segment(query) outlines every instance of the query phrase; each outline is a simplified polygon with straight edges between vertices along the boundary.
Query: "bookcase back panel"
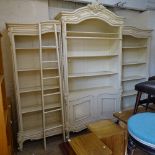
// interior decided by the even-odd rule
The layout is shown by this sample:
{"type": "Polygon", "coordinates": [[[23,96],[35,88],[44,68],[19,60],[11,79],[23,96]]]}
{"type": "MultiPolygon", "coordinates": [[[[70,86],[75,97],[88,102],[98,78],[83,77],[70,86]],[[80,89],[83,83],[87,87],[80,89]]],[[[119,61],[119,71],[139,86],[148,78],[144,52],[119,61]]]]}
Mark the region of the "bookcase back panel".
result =
{"type": "Polygon", "coordinates": [[[42,65],[43,69],[50,68],[58,68],[58,62],[56,60],[55,62],[51,62],[43,63],[43,67],[42,65]]]}
{"type": "Polygon", "coordinates": [[[51,69],[47,70],[43,70],[43,77],[54,77],[59,75],[58,70],[53,69],[49,70],[51,69]]]}
{"type": "Polygon", "coordinates": [[[24,131],[29,130],[31,130],[40,129],[38,128],[42,129],[42,121],[38,121],[38,120],[42,120],[42,113],[40,112],[37,112],[33,113],[28,113],[23,115],[23,127],[24,131]]]}
{"type": "Polygon", "coordinates": [[[145,79],[141,79],[128,81],[123,82],[123,86],[122,84],[123,88],[123,90],[126,91],[134,91],[135,89],[135,85],[138,83],[140,83],[147,80],[148,79],[143,78],[145,79]]]}
{"type": "MultiPolygon", "coordinates": [[[[38,121],[38,120],[42,120],[42,112],[36,112],[34,113],[28,113],[23,115],[23,127],[25,131],[28,130],[41,130],[42,128],[42,121],[38,121]]],[[[50,113],[46,115],[46,121],[47,127],[51,127],[57,124],[60,124],[61,122],[61,112],[57,111],[57,112],[50,113]]]]}
{"type": "Polygon", "coordinates": [[[94,72],[109,71],[117,72],[118,66],[118,61],[116,61],[117,59],[117,57],[112,57],[106,58],[102,57],[98,58],[94,57],[93,58],[89,58],[88,60],[88,58],[72,59],[68,59],[68,70],[69,74],[84,73],[94,72]]]}
{"type": "Polygon", "coordinates": [[[135,75],[146,77],[147,76],[146,73],[146,65],[133,65],[125,67],[123,69],[123,78],[126,78],[132,76],[137,76],[135,75]]]}
{"type": "Polygon", "coordinates": [[[123,47],[132,47],[136,46],[134,47],[139,46],[146,46],[147,48],[147,38],[136,38],[132,36],[126,35],[124,35],[123,38],[123,47]]]}
{"type": "Polygon", "coordinates": [[[91,19],[85,20],[83,21],[78,24],[67,24],[67,31],[76,31],[91,32],[100,32],[104,33],[102,32],[109,33],[118,33],[119,28],[118,27],[114,27],[105,22],[101,20],[97,19],[93,18],[95,19],[91,19]]]}
{"type": "Polygon", "coordinates": [[[40,67],[39,52],[38,50],[23,50],[25,49],[19,51],[18,49],[16,56],[17,62],[17,70],[32,69],[38,69],[40,67]]]}
{"type": "Polygon", "coordinates": [[[29,72],[25,72],[21,73],[21,72],[18,73],[19,77],[18,76],[19,82],[19,88],[22,89],[30,88],[31,86],[31,88],[34,87],[40,87],[40,72],[38,71],[31,71],[29,72]]]}
{"type": "Polygon", "coordinates": [[[93,89],[102,88],[102,87],[106,89],[106,87],[112,87],[116,89],[117,89],[117,82],[115,82],[119,79],[117,79],[118,77],[114,75],[109,75],[107,76],[88,77],[78,78],[73,79],[69,79],[69,90],[72,91],[80,90],[89,89],[93,89]]]}
{"type": "Polygon", "coordinates": [[[55,37],[55,33],[51,32],[52,33],[48,33],[42,34],[42,46],[55,46],[56,44],[55,37]]]}
{"type": "Polygon", "coordinates": [[[55,78],[51,79],[44,80],[44,82],[43,83],[45,87],[45,89],[47,85],[47,88],[58,87],[59,87],[59,79],[58,78],[55,78]]]}
{"type": "Polygon", "coordinates": [[[67,45],[68,51],[68,53],[73,53],[77,54],[75,53],[80,53],[84,55],[86,55],[90,53],[101,52],[103,53],[101,54],[109,54],[118,53],[119,45],[119,40],[106,40],[84,39],[80,38],[82,39],[74,39],[68,40],[67,44],[68,46],[67,45]]]}
{"type": "Polygon", "coordinates": [[[41,92],[32,92],[30,93],[25,93],[21,94],[21,103],[22,109],[27,107],[31,107],[32,105],[32,107],[36,105],[40,105],[41,107],[41,92]]]}
{"type": "Polygon", "coordinates": [[[45,97],[45,107],[46,105],[50,105],[53,106],[51,105],[55,106],[53,105],[58,104],[60,106],[61,101],[60,100],[60,94],[58,94],[56,95],[51,96],[53,97],[49,96],[45,97]]]}
{"type": "Polygon", "coordinates": [[[56,111],[58,112],[48,113],[46,116],[46,124],[50,125],[55,124],[59,124],[57,123],[63,124],[61,123],[62,121],[61,112],[60,111],[56,111]]]}
{"type": "MultiPolygon", "coordinates": [[[[22,113],[26,113],[30,111],[33,112],[37,111],[41,111],[42,109],[41,94],[40,90],[39,92],[37,92],[25,93],[21,94],[21,105],[22,113]]],[[[60,95],[54,95],[53,97],[49,96],[45,97],[44,102],[45,109],[56,108],[61,106],[60,95]]]]}
{"type": "Polygon", "coordinates": [[[23,36],[15,36],[15,48],[29,48],[27,49],[32,48],[39,48],[39,36],[28,36],[30,35],[25,36],[21,35],[23,36]]]}
{"type": "Polygon", "coordinates": [[[43,59],[43,61],[52,61],[57,60],[56,49],[43,49],[43,55],[42,53],[43,59]]]}
{"type": "Polygon", "coordinates": [[[143,49],[127,49],[123,50],[123,62],[124,64],[132,62],[138,62],[136,63],[141,62],[146,62],[147,56],[147,49],[145,48],[141,48],[143,49]]]}

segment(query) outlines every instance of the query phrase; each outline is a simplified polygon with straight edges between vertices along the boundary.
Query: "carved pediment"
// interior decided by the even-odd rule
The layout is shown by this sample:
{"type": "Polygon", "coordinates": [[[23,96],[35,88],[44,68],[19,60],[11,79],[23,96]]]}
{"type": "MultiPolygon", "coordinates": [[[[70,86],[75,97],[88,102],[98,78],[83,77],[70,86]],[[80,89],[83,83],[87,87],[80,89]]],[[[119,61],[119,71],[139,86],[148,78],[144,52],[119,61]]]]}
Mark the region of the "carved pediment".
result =
{"type": "Polygon", "coordinates": [[[123,25],[123,18],[118,16],[104,7],[104,6],[98,3],[94,3],[92,4],[88,4],[87,6],[83,7],[80,8],[72,12],[68,12],[66,11],[62,12],[56,16],[56,19],[60,19],[64,22],[69,23],[78,23],[85,20],[93,18],[99,19],[104,21],[113,26],[118,26],[123,25]]]}
{"type": "Polygon", "coordinates": [[[151,34],[152,30],[146,29],[142,29],[130,26],[124,26],[123,29],[123,35],[130,35],[137,38],[142,38],[142,37],[146,38],[151,36],[151,34]]]}

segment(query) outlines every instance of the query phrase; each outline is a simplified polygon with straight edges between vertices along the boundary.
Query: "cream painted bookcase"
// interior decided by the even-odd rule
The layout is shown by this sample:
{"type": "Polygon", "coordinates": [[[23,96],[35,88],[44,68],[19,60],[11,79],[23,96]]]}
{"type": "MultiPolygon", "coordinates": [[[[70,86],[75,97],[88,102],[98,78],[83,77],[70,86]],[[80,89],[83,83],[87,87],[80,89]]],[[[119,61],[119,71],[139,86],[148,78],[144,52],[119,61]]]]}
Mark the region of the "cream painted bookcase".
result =
{"type": "Polygon", "coordinates": [[[133,107],[135,103],[136,99],[136,94],[135,87],[134,89],[136,83],[142,82],[147,80],[149,75],[149,57],[150,39],[152,30],[140,29],[130,26],[124,26],[123,28],[122,55],[122,86],[123,90],[122,97],[122,109],[125,109],[133,107]]]}
{"type": "Polygon", "coordinates": [[[98,4],[90,4],[86,6],[71,12],[62,12],[56,16],[56,21],[43,22],[39,24],[7,24],[11,41],[13,62],[14,66],[14,74],[16,98],[18,111],[18,121],[19,127],[18,138],[19,148],[22,149],[23,141],[44,138],[44,146],[46,149],[46,137],[58,134],[63,133],[64,137],[69,138],[69,131],[77,132],[85,128],[88,123],[96,120],[113,118],[113,112],[119,111],[121,108],[125,108],[131,106],[135,103],[135,96],[134,85],[137,83],[147,79],[148,75],[148,68],[149,46],[151,31],[124,26],[122,35],[123,18],[117,16],[103,6],[98,4]],[[123,50],[122,48],[123,41],[123,50]]]}
{"type": "MultiPolygon", "coordinates": [[[[61,53],[61,25],[59,21],[50,21],[37,24],[7,24],[8,29],[10,36],[12,48],[12,52],[14,67],[14,72],[15,88],[17,105],[18,113],[18,120],[19,128],[18,137],[19,149],[22,150],[24,141],[30,139],[37,139],[44,138],[44,146],[46,150],[46,137],[57,134],[64,133],[64,120],[63,107],[62,84],[62,80],[60,63],[61,53]]],[[[65,139],[65,133],[64,136],[65,139]]]]}
{"type": "Polygon", "coordinates": [[[120,110],[121,90],[121,65],[122,59],[121,55],[122,51],[122,29],[123,19],[105,8],[104,6],[96,4],[90,4],[89,6],[83,7],[72,12],[62,12],[55,17],[62,21],[63,56],[64,85],[65,108],[66,112],[65,119],[66,117],[66,130],[68,134],[71,131],[77,132],[85,128],[88,123],[99,119],[103,119],[112,118],[113,112],[120,110]]]}

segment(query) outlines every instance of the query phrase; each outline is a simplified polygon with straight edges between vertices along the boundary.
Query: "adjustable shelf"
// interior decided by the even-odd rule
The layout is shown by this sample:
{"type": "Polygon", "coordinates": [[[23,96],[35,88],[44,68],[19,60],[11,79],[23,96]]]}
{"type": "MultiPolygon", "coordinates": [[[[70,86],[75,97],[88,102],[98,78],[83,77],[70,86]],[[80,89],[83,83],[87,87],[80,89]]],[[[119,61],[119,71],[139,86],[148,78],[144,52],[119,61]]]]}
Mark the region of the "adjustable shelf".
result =
{"type": "Polygon", "coordinates": [[[72,52],[68,52],[68,58],[84,58],[84,57],[86,58],[89,57],[87,58],[92,57],[114,57],[119,55],[116,53],[105,52],[105,55],[104,53],[95,51],[96,52],[74,52],[74,53],[72,52]]]}
{"type": "Polygon", "coordinates": [[[136,80],[147,79],[147,77],[145,76],[134,75],[136,76],[131,76],[125,77],[121,80],[124,81],[129,81],[136,80]]]}
{"type": "MultiPolygon", "coordinates": [[[[22,110],[22,114],[34,112],[41,111],[42,109],[41,103],[40,105],[35,105],[34,103],[34,105],[26,107],[23,107],[22,110]]],[[[51,103],[53,104],[47,104],[45,107],[45,111],[47,109],[51,109],[60,108],[61,106],[61,104],[59,103],[53,103],[55,104],[51,103]]]]}
{"type": "Polygon", "coordinates": [[[103,72],[99,72],[85,73],[80,73],[70,74],[70,72],[68,77],[70,78],[74,78],[85,77],[98,76],[105,76],[117,74],[116,72],[106,71],[101,71],[103,72]]]}
{"type": "Polygon", "coordinates": [[[67,32],[67,36],[77,35],[75,36],[79,35],[82,36],[86,35],[86,36],[90,35],[95,36],[107,36],[111,35],[109,36],[119,35],[119,33],[110,33],[96,32],[95,31],[93,32],[79,31],[67,31],[66,34],[67,32]]]}
{"type": "Polygon", "coordinates": [[[147,48],[147,45],[143,46],[124,46],[121,48],[126,49],[130,49],[143,48],[147,48]]]}
{"type": "Polygon", "coordinates": [[[67,36],[66,39],[91,39],[96,40],[94,39],[101,40],[121,40],[121,38],[115,38],[101,37],[91,37],[77,36],[67,36]]]}
{"type": "Polygon", "coordinates": [[[147,62],[126,62],[122,64],[124,66],[137,65],[147,64],[145,63],[147,62]]]}

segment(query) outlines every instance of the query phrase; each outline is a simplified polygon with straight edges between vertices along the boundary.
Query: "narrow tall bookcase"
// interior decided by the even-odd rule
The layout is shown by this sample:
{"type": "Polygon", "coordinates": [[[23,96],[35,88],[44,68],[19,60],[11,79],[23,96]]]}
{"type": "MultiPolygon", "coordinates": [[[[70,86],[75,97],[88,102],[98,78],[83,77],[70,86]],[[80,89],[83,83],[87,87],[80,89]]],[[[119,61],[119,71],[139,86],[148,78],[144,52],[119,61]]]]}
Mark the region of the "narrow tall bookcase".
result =
{"type": "Polygon", "coordinates": [[[122,85],[123,89],[122,98],[122,109],[132,108],[134,106],[136,99],[136,97],[135,84],[148,80],[149,72],[149,57],[150,39],[152,30],[140,29],[130,26],[124,26],[123,29],[123,39],[122,44],[123,42],[122,53],[122,85]]]}
{"type": "Polygon", "coordinates": [[[19,128],[18,137],[19,149],[22,150],[24,141],[30,139],[37,139],[44,138],[44,147],[46,150],[46,137],[51,136],[57,134],[63,133],[64,137],[64,123],[62,85],[61,66],[60,62],[61,52],[61,24],[57,21],[49,21],[36,24],[7,24],[8,30],[10,35],[12,48],[12,53],[14,68],[14,75],[17,106],[18,112],[18,120],[19,128]]]}
{"type": "Polygon", "coordinates": [[[121,86],[121,67],[122,35],[122,29],[123,19],[108,10],[104,6],[97,4],[90,4],[89,6],[83,7],[72,12],[62,12],[55,17],[62,21],[63,56],[64,84],[65,109],[66,111],[65,119],[66,117],[66,129],[68,133],[71,131],[79,131],[85,128],[90,121],[94,121],[99,119],[103,119],[112,118],[113,112],[120,110],[121,86]]]}

